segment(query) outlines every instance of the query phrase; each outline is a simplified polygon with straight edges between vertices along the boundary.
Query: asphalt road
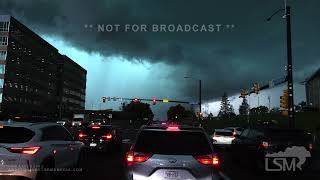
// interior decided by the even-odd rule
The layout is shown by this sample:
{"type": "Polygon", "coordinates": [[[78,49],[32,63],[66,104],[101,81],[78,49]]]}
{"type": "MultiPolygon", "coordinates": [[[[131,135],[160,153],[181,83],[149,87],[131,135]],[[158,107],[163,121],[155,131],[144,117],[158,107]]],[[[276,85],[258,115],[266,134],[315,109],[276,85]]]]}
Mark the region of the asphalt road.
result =
{"type": "Polygon", "coordinates": [[[311,166],[303,173],[283,173],[285,172],[277,173],[269,173],[259,174],[255,173],[252,169],[242,163],[237,163],[233,161],[232,161],[230,152],[228,150],[224,149],[219,149],[219,153],[222,159],[222,171],[224,175],[228,177],[227,179],[238,180],[299,180],[297,179],[302,180],[300,179],[307,180],[320,180],[320,159],[318,151],[313,158],[313,162],[311,166]]]}
{"type": "MultiPolygon", "coordinates": [[[[121,180],[126,178],[126,170],[124,161],[125,159],[125,154],[128,150],[130,146],[130,142],[128,139],[135,137],[136,130],[131,130],[123,134],[124,142],[122,146],[122,150],[115,152],[110,152],[106,154],[94,152],[93,153],[89,153],[85,160],[81,164],[83,169],[82,173],[72,173],[72,179],[87,180],[121,180]]],[[[312,168],[309,168],[307,172],[303,174],[298,174],[290,175],[282,173],[283,174],[272,174],[258,175],[253,172],[250,168],[241,164],[236,163],[231,160],[230,152],[224,149],[219,149],[219,153],[221,157],[222,161],[222,165],[221,172],[222,176],[227,180],[279,180],[293,180],[297,179],[310,180],[320,180],[320,152],[314,157],[314,161],[316,162],[312,168]]]]}

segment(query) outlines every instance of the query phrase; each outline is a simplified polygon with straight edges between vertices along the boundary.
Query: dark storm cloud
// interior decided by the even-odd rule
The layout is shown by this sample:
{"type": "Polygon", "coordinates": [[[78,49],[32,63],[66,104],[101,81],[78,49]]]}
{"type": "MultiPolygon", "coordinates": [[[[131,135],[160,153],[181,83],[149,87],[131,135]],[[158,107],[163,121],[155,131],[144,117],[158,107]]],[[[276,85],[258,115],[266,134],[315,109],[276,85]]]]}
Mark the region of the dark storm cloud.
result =
{"type": "MultiPolygon", "coordinates": [[[[283,0],[209,0],[197,1],[175,0],[160,0],[156,1],[146,0],[98,0],[94,1],[80,0],[53,1],[49,0],[28,1],[16,0],[1,0],[0,5],[2,12],[12,14],[27,25],[44,34],[60,36],[73,46],[83,49],[88,52],[98,52],[104,55],[120,55],[132,60],[145,60],[153,63],[162,62],[176,67],[171,76],[171,80],[179,82],[182,91],[186,97],[191,97],[194,93],[194,85],[186,81],[181,80],[186,75],[202,79],[204,83],[204,93],[207,98],[214,98],[221,95],[224,90],[233,93],[242,88],[247,88],[255,81],[263,83],[283,75],[286,58],[285,20],[281,19],[281,15],[274,17],[271,22],[265,22],[266,18],[276,10],[284,7],[283,0]],[[150,32],[130,33],[122,31],[116,32],[98,32],[94,29],[83,28],[85,24],[122,24],[223,24],[234,24],[235,28],[219,32],[196,32],[192,33],[180,32],[176,33],[170,32],[150,32]]],[[[320,0],[292,0],[288,1],[293,7],[293,46],[295,69],[299,72],[309,71],[314,66],[319,66],[320,58],[319,43],[320,21],[314,21],[320,17],[320,0]]],[[[299,80],[305,78],[298,76],[299,80]]]]}

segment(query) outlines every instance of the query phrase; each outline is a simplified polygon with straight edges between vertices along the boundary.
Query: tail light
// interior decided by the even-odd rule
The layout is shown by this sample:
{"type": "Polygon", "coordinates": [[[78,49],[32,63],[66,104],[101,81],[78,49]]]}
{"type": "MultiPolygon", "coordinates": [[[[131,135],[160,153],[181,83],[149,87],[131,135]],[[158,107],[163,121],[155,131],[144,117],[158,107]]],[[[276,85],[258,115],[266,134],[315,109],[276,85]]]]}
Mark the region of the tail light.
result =
{"type": "Polygon", "coordinates": [[[86,138],[87,136],[87,135],[83,133],[79,133],[78,137],[79,137],[80,140],[82,140],[86,138]]]}
{"type": "Polygon", "coordinates": [[[313,150],[313,144],[311,142],[308,146],[309,150],[313,150]]]}
{"type": "Polygon", "coordinates": [[[100,129],[100,126],[92,126],[92,129],[100,129]]]}
{"type": "Polygon", "coordinates": [[[235,130],[233,133],[233,136],[237,135],[236,134],[235,130]]]}
{"type": "Polygon", "coordinates": [[[41,147],[12,147],[14,148],[9,148],[8,150],[13,153],[17,153],[24,154],[32,155],[36,153],[40,150],[41,147]]]}
{"type": "Polygon", "coordinates": [[[129,151],[126,155],[126,160],[129,166],[130,165],[132,164],[130,163],[139,162],[144,162],[148,160],[152,155],[153,154],[150,154],[138,152],[129,151]]]}
{"type": "Polygon", "coordinates": [[[173,125],[171,125],[167,127],[167,130],[170,131],[179,131],[179,129],[180,131],[179,126],[173,125]]]}
{"type": "Polygon", "coordinates": [[[269,143],[264,141],[260,144],[260,146],[261,148],[266,149],[269,147],[269,143]]]}
{"type": "Polygon", "coordinates": [[[218,167],[220,164],[220,158],[219,160],[218,156],[214,155],[198,155],[193,157],[200,163],[206,165],[211,165],[215,167],[218,167]]]}
{"type": "Polygon", "coordinates": [[[111,140],[113,136],[111,135],[113,134],[109,133],[108,134],[101,136],[103,138],[107,140],[111,140]]]}

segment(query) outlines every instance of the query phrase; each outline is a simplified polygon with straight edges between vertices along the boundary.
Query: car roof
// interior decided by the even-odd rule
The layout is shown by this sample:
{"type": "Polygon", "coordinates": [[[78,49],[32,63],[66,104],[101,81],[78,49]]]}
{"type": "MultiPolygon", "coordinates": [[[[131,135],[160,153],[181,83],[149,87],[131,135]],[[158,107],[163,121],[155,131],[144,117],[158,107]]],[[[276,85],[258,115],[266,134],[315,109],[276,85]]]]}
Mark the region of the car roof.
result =
{"type": "MultiPolygon", "coordinates": [[[[166,131],[167,129],[170,125],[169,126],[167,125],[158,124],[155,124],[151,125],[144,125],[139,129],[142,130],[149,130],[162,131],[166,131]]],[[[177,126],[179,129],[179,131],[191,131],[204,132],[204,129],[201,127],[196,127],[188,125],[174,125],[172,126],[177,126]]]]}
{"type": "Polygon", "coordinates": [[[215,132],[233,132],[231,130],[223,129],[215,129],[215,132]]]}
{"type": "Polygon", "coordinates": [[[0,121],[0,124],[5,126],[18,127],[23,127],[31,129],[39,129],[45,127],[54,125],[57,126],[61,126],[55,122],[25,122],[13,121],[7,120],[9,121],[0,121]]]}

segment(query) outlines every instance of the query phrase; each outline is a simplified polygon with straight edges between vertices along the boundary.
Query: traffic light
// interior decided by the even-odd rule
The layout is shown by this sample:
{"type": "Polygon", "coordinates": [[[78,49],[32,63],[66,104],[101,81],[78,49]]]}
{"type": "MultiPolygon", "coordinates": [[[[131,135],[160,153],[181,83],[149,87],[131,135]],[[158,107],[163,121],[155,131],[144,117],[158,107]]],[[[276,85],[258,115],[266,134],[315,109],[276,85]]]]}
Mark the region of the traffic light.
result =
{"type": "Polygon", "coordinates": [[[136,98],[132,101],[137,104],[138,103],[141,101],[137,98],[136,98]]]}
{"type": "Polygon", "coordinates": [[[241,92],[241,93],[239,97],[240,98],[246,98],[247,94],[248,96],[248,91],[245,89],[244,88],[241,92]]]}
{"type": "Polygon", "coordinates": [[[157,98],[153,98],[152,100],[152,104],[155,105],[156,105],[157,100],[155,99],[157,98]]]}
{"type": "Polygon", "coordinates": [[[260,89],[260,85],[258,83],[254,83],[253,89],[255,94],[259,94],[260,89]]]}
{"type": "Polygon", "coordinates": [[[102,97],[102,102],[105,103],[106,103],[106,97],[102,97]]]}
{"type": "Polygon", "coordinates": [[[281,96],[280,97],[280,107],[286,110],[288,109],[289,101],[288,103],[289,97],[288,90],[287,89],[283,91],[283,95],[281,96]]]}
{"type": "Polygon", "coordinates": [[[198,112],[196,113],[198,118],[202,118],[203,117],[203,113],[202,112],[198,112]]]}

